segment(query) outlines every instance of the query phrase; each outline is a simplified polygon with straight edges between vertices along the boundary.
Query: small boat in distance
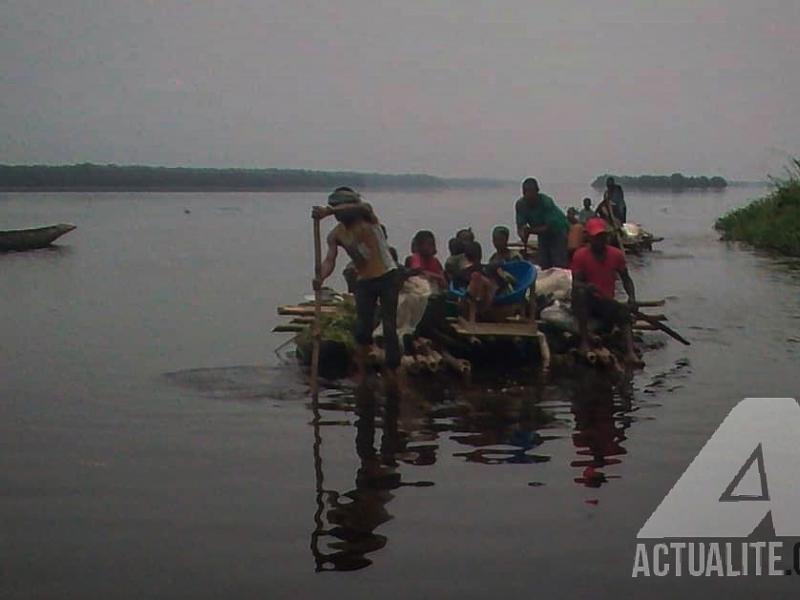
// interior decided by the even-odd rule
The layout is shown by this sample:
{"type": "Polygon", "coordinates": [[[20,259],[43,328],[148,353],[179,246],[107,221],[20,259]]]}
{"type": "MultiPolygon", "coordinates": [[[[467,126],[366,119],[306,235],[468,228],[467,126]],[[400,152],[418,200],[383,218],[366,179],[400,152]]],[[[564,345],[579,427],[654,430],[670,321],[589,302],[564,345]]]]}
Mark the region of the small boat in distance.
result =
{"type": "Polygon", "coordinates": [[[32,250],[46,247],[50,245],[58,238],[75,229],[77,226],[70,224],[58,224],[50,226],[32,229],[0,231],[0,252],[32,250]]]}

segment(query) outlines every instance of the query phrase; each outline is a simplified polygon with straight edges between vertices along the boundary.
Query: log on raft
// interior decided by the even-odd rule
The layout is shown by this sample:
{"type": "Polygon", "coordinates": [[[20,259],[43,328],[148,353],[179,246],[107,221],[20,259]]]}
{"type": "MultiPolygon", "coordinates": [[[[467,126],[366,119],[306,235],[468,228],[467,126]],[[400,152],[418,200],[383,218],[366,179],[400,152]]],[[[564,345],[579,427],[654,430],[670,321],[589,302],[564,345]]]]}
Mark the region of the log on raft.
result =
{"type": "MultiPolygon", "coordinates": [[[[312,305],[283,305],[278,307],[277,311],[280,316],[314,317],[315,307],[312,305]]],[[[334,315],[342,311],[338,306],[332,305],[322,305],[321,309],[322,315],[334,315]]]]}

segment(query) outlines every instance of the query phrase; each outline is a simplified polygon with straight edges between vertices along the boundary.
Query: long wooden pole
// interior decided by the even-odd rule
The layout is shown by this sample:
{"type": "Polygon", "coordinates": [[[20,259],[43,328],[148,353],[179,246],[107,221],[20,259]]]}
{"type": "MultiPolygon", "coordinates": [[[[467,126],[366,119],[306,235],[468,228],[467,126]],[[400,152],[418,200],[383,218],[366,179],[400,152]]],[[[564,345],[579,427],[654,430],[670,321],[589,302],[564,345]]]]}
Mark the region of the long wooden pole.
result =
{"type": "MultiPolygon", "coordinates": [[[[648,315],[638,310],[638,306],[651,305],[657,305],[659,302],[643,302],[641,303],[635,303],[634,307],[630,310],[631,315],[636,318],[647,323],[654,328],[663,332],[685,345],[691,345],[691,342],[685,338],[676,331],[665,324],[661,319],[665,315],[648,315]]],[[[628,307],[628,305],[617,300],[613,300],[620,306],[628,307]]]]}
{"type": "Polygon", "coordinates": [[[648,323],[652,326],[662,331],[674,339],[685,345],[691,345],[691,343],[677,332],[659,320],[649,315],[640,312],[636,310],[632,310],[632,315],[639,319],[648,323]]]}
{"type": "MultiPolygon", "coordinates": [[[[314,313],[314,321],[312,331],[313,340],[312,345],[311,374],[311,388],[313,400],[316,402],[319,386],[318,376],[319,368],[322,306],[321,305],[321,289],[314,289],[315,300],[314,313]]],[[[314,265],[315,279],[319,281],[321,274],[321,246],[320,219],[314,215],[313,220],[314,254],[314,265]]]]}
{"type": "MultiPolygon", "coordinates": [[[[314,289],[314,319],[312,325],[311,387],[314,436],[313,452],[314,458],[316,509],[314,516],[315,529],[312,533],[310,546],[316,565],[316,572],[324,570],[324,555],[319,549],[319,538],[324,532],[323,516],[324,510],[324,479],[321,448],[322,444],[321,431],[321,417],[319,407],[319,370],[322,306],[320,289],[314,289]]],[[[319,217],[313,216],[314,260],[314,272],[315,280],[319,281],[321,273],[321,244],[320,221],[319,217]]]]}

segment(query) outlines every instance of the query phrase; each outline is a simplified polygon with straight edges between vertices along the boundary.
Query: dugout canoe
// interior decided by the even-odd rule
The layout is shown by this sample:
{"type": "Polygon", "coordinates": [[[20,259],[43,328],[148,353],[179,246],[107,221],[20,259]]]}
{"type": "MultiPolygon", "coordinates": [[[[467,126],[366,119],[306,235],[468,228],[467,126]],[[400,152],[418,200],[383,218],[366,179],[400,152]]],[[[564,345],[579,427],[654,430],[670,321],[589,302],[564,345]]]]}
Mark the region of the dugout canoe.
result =
{"type": "Polygon", "coordinates": [[[59,224],[55,225],[32,229],[0,231],[0,252],[21,251],[37,249],[46,247],[50,245],[57,239],[75,229],[77,226],[70,224],[59,224]]]}

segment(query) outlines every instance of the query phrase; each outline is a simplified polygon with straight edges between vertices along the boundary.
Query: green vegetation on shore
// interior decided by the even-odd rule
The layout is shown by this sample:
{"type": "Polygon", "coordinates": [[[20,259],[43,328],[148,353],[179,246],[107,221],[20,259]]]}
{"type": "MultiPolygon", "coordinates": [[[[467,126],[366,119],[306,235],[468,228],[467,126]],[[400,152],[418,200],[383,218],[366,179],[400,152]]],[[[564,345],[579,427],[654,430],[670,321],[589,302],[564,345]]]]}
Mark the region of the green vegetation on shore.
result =
{"type": "Polygon", "coordinates": [[[29,190],[67,190],[71,189],[130,190],[210,190],[305,191],[328,190],[338,186],[346,185],[361,189],[400,189],[415,190],[478,187],[497,187],[506,183],[495,179],[448,179],[422,174],[388,174],[288,169],[221,169],[102,165],[84,163],[75,165],[52,166],[38,165],[25,166],[13,165],[0,165],[0,189],[29,190]]]}
{"type": "Polygon", "coordinates": [[[743,241],[755,247],[774,251],[791,256],[800,256],[800,160],[794,159],[787,178],[773,181],[773,190],[765,197],[753,201],[744,207],[732,211],[717,220],[715,228],[722,232],[724,240],[743,241]]]}
{"type": "Polygon", "coordinates": [[[606,178],[610,176],[624,188],[647,190],[667,190],[678,191],[688,189],[723,189],[729,184],[724,178],[717,176],[712,177],[700,176],[686,176],[680,173],[674,173],[670,175],[619,176],[610,174],[605,174],[597,177],[591,184],[594,189],[603,189],[606,185],[606,178]]]}

